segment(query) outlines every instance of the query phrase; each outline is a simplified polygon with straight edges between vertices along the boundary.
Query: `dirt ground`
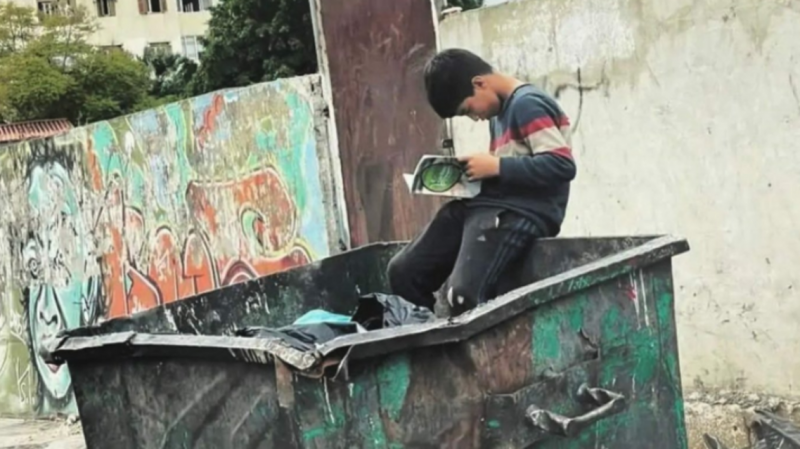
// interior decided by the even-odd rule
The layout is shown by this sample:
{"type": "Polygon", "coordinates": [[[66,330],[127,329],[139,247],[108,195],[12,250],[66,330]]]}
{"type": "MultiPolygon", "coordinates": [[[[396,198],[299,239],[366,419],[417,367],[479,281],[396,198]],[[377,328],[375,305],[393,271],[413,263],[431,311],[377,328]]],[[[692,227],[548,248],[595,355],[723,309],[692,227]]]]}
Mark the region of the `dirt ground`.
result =
{"type": "Polygon", "coordinates": [[[79,422],[70,423],[64,420],[34,420],[4,419],[0,418],[0,449],[86,449],[79,422]]]}

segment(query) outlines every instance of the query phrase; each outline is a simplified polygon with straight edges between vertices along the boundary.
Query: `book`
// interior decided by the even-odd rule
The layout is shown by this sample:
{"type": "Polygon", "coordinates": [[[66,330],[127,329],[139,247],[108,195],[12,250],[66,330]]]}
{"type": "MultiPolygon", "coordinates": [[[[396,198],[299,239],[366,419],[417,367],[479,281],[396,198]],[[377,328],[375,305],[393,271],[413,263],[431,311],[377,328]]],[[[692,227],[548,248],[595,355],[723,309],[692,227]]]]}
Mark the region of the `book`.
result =
{"type": "Polygon", "coordinates": [[[403,175],[405,181],[411,194],[435,195],[460,198],[472,198],[479,194],[481,189],[481,181],[469,181],[457,157],[437,155],[425,155],[419,161],[413,173],[403,175]]]}

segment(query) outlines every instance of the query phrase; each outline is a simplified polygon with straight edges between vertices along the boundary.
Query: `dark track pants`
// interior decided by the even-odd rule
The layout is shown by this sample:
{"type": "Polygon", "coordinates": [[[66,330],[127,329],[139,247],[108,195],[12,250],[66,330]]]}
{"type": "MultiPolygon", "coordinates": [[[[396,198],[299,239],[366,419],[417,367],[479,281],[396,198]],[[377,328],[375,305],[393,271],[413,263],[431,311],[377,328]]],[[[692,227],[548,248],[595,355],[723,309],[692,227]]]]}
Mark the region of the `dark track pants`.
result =
{"type": "Polygon", "coordinates": [[[496,288],[500,276],[509,265],[515,263],[530,247],[540,233],[531,220],[511,211],[492,207],[467,207],[463,201],[451,201],[442,208],[421,234],[391,260],[388,267],[388,275],[392,292],[413,303],[433,309],[435,301],[434,293],[450,278],[449,287],[446,293],[454,315],[458,315],[496,296],[496,288]]]}

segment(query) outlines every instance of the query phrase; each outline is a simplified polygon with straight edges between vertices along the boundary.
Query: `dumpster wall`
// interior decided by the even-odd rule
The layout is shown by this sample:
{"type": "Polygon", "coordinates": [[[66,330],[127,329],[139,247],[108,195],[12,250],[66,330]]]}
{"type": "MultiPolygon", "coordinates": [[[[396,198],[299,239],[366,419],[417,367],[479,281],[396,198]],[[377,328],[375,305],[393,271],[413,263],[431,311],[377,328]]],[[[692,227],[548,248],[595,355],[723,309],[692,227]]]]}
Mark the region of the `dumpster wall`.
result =
{"type": "MultiPolygon", "coordinates": [[[[796,325],[800,312],[795,290],[800,286],[800,239],[796,238],[800,211],[790,200],[800,186],[800,140],[800,47],[797,43],[800,3],[794,1],[764,0],[760,1],[712,0],[706,2],[639,0],[534,0],[514,2],[448,17],[440,26],[443,47],[466,47],[483,55],[500,69],[537,83],[558,96],[575,127],[574,150],[579,166],[563,234],[580,236],[636,234],[644,232],[681,234],[693,243],[693,251],[676,266],[677,313],[683,383],[688,390],[700,391],[704,397],[793,396],[800,394],[800,359],[786,356],[800,351],[796,325]]],[[[486,126],[457,119],[454,132],[457,151],[488,147],[486,126]]]]}
{"type": "Polygon", "coordinates": [[[89,325],[302,264],[329,255],[331,242],[338,240],[330,185],[326,125],[319,76],[315,75],[209,94],[126,117],[78,128],[57,138],[32,141],[0,150],[0,358],[0,415],[76,413],[69,371],[48,367],[37,354],[41,341],[63,329],[89,325]]]}

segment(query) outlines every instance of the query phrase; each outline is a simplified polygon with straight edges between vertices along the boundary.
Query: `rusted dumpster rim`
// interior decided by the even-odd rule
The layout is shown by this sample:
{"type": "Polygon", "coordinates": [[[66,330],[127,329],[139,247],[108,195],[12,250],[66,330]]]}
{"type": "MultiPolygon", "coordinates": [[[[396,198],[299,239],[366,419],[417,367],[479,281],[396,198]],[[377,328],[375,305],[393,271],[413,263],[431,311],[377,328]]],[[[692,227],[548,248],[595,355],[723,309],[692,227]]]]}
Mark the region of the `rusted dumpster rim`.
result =
{"type": "Polygon", "coordinates": [[[320,346],[315,352],[304,352],[296,350],[278,340],[240,337],[158,334],[127,332],[88,337],[64,337],[52,339],[45,344],[45,357],[53,362],[81,359],[96,359],[100,354],[112,357],[142,357],[173,356],[234,359],[254,363],[272,363],[272,357],[277,357],[300,370],[306,370],[318,365],[321,360],[330,356],[347,354],[349,360],[371,357],[406,349],[452,343],[467,339],[506,320],[510,319],[531,308],[540,306],[560,297],[583,290],[689,250],[688,241],[672,236],[661,236],[630,249],[608,256],[512,291],[478,308],[456,318],[439,320],[426,324],[405,326],[340,337],[320,346]]]}

